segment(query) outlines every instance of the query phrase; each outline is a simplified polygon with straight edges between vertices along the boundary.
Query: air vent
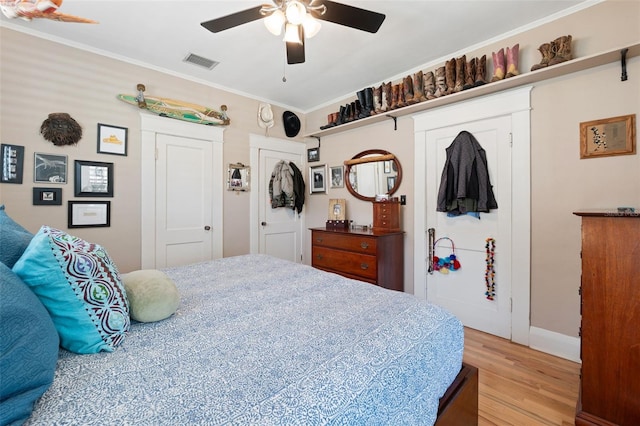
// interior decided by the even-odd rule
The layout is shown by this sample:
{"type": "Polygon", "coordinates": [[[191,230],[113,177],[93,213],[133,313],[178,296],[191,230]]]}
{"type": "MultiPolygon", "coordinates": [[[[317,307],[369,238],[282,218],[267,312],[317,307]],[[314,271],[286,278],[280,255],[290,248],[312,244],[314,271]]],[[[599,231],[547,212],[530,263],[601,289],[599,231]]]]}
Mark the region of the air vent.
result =
{"type": "Polygon", "coordinates": [[[206,68],[211,70],[220,63],[210,59],[191,53],[190,53],[185,57],[184,61],[192,64],[206,68]]]}

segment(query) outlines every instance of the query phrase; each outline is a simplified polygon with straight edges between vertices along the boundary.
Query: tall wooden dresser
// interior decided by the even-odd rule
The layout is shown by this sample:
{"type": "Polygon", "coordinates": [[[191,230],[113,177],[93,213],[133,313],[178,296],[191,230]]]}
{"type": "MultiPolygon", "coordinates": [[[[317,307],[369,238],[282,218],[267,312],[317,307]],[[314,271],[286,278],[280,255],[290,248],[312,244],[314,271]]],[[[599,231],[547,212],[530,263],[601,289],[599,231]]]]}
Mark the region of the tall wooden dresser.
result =
{"type": "Polygon", "coordinates": [[[346,277],[368,282],[389,289],[403,291],[404,271],[404,256],[403,241],[404,233],[400,231],[360,231],[345,229],[338,229],[312,228],[312,266],[327,271],[337,273],[346,277]]]}
{"type": "Polygon", "coordinates": [[[582,219],[581,332],[581,357],[582,361],[580,391],[576,417],[576,425],[640,425],[640,213],[594,212],[576,212],[582,219]]]}

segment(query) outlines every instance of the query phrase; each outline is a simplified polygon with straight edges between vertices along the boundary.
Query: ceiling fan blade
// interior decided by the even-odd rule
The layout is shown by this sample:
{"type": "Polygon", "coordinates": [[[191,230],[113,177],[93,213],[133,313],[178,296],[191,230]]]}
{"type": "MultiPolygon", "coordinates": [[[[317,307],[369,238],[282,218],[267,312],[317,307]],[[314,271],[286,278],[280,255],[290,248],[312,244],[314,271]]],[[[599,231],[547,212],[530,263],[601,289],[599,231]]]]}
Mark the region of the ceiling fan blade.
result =
{"type": "Polygon", "coordinates": [[[260,19],[265,17],[260,12],[263,6],[259,6],[242,11],[201,23],[202,26],[208,30],[214,33],[220,32],[240,25],[260,19]]]}
{"type": "Polygon", "coordinates": [[[319,19],[364,31],[372,33],[376,33],[386,17],[385,15],[367,10],[348,5],[326,0],[320,1],[326,8],[326,12],[322,15],[314,11],[310,11],[313,17],[319,19]]]}
{"type": "Polygon", "coordinates": [[[302,44],[289,42],[286,43],[287,63],[292,64],[305,63],[305,56],[304,37],[302,44]]]}

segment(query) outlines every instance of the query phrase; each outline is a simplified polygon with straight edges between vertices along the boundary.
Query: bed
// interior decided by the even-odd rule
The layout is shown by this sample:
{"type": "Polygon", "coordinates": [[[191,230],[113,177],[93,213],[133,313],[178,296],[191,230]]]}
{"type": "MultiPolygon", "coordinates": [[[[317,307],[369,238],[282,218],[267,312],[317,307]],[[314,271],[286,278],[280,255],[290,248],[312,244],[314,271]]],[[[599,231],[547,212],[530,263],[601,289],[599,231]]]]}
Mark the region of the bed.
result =
{"type": "Polygon", "coordinates": [[[196,425],[266,425],[285,424],[386,425],[477,424],[477,369],[462,363],[464,331],[459,320],[440,307],[419,301],[415,297],[264,255],[244,255],[163,270],[175,283],[181,296],[177,311],[165,320],[146,323],[132,322],[124,342],[114,351],[81,356],[60,348],[53,383],[36,404],[26,425],[116,425],[196,425]]]}

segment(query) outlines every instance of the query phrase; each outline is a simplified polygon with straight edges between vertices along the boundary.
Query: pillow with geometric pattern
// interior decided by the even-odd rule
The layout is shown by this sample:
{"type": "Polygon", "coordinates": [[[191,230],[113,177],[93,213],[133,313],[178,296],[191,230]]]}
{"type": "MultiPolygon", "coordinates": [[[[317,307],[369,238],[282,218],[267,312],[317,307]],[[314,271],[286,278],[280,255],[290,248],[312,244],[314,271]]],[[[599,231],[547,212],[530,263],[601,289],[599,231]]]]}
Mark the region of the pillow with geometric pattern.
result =
{"type": "Polygon", "coordinates": [[[34,292],[48,311],[60,336],[61,346],[69,351],[85,354],[103,351],[113,351],[124,339],[130,325],[129,310],[126,294],[117,269],[104,248],[99,245],[90,243],[54,228],[43,226],[33,238],[21,257],[14,265],[13,270],[34,292]]]}

